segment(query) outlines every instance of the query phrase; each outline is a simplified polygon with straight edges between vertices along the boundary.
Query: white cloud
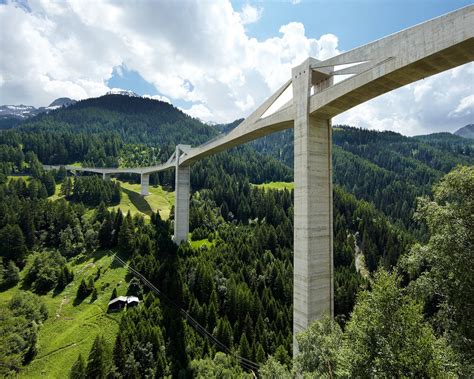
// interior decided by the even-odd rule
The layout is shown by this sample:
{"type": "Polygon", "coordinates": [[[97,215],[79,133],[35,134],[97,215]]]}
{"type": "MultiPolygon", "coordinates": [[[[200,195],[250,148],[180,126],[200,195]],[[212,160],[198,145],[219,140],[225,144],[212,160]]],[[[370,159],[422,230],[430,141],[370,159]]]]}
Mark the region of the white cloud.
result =
{"type": "MultiPolygon", "coordinates": [[[[263,10],[247,4],[237,13],[229,1],[141,2],[138,7],[136,3],[107,0],[93,2],[78,0],[55,2],[44,0],[29,0],[29,10],[11,3],[0,5],[0,43],[2,55],[0,61],[0,103],[42,105],[48,104],[57,97],[66,96],[78,99],[103,95],[108,89],[105,83],[111,76],[115,67],[125,67],[140,74],[146,81],[154,85],[162,100],[182,100],[192,104],[184,111],[205,121],[228,122],[247,115],[290,77],[291,69],[310,56],[323,60],[339,53],[337,35],[327,34],[315,39],[307,36],[303,23],[293,22],[281,26],[278,35],[262,40],[249,37],[244,24],[259,21],[263,10]]],[[[403,88],[376,99],[340,116],[338,120],[372,128],[398,129],[407,134],[417,133],[421,130],[451,130],[464,124],[473,108],[468,96],[474,93],[473,85],[466,78],[473,77],[474,69],[469,65],[403,88]]]]}
{"type": "Polygon", "coordinates": [[[242,24],[248,24],[257,22],[261,17],[263,12],[263,9],[252,6],[246,3],[243,7],[241,13],[240,11],[240,16],[242,24]]]}
{"type": "Polygon", "coordinates": [[[474,64],[470,63],[451,70],[425,79],[393,91],[360,105],[338,116],[333,120],[333,124],[347,124],[371,129],[384,130],[392,130],[407,135],[416,135],[447,131],[454,131],[465,125],[473,122],[474,98],[474,64]]]}
{"type": "Polygon", "coordinates": [[[146,94],[142,97],[149,98],[154,100],[158,100],[163,102],[170,103],[171,105],[171,101],[168,97],[159,95],[150,95],[146,94]]]}
{"type": "Polygon", "coordinates": [[[461,115],[464,114],[471,114],[471,113],[474,109],[474,94],[472,94],[461,99],[461,100],[456,108],[450,115],[455,116],[461,115]]]}
{"type": "Polygon", "coordinates": [[[195,104],[190,107],[191,108],[185,109],[181,108],[182,111],[192,116],[201,120],[209,120],[209,117],[213,116],[212,115],[210,111],[205,105],[201,104],[195,104]]]}

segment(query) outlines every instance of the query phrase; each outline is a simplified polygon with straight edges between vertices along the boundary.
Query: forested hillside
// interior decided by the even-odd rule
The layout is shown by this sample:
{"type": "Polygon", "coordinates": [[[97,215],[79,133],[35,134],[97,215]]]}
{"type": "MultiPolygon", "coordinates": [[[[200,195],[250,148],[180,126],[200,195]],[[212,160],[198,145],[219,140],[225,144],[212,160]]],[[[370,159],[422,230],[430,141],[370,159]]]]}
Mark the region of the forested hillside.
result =
{"type": "MultiPolygon", "coordinates": [[[[33,118],[11,130],[0,131],[0,236],[2,321],[11,326],[0,338],[1,375],[35,376],[33,367],[41,367],[45,375],[52,369],[53,359],[42,360],[56,320],[67,322],[73,330],[87,324],[78,311],[94,307],[97,317],[107,318],[107,301],[118,294],[137,295],[143,302],[137,307],[113,316],[121,326],[103,331],[94,325],[89,336],[71,345],[66,340],[56,346],[64,368],[63,377],[100,377],[178,377],[246,376],[233,354],[287,375],[292,362],[293,191],[258,188],[256,184],[274,181],[292,182],[292,136],[288,130],[194,163],[191,173],[190,243],[177,247],[172,241],[173,213],[168,220],[151,211],[146,218],[117,210],[121,194],[119,182],[105,182],[91,174],[72,179],[63,170],[45,173],[40,163],[79,163],[97,165],[144,165],[166,160],[178,142],[196,145],[236,125],[211,127],[187,116],[168,104],[146,99],[111,95],[83,101],[69,107],[33,118]],[[112,259],[116,253],[162,291],[159,297],[130,274],[123,279],[123,268],[112,259]],[[72,303],[73,317],[48,316],[41,304],[53,304],[57,295],[72,303]],[[177,307],[188,313],[228,350],[208,339],[183,318],[177,307]],[[85,275],[84,270],[108,258],[107,270],[85,275]],[[30,310],[24,303],[35,302],[36,306],[30,310]]],[[[401,322],[423,333],[420,338],[438,346],[440,350],[419,349],[422,353],[443,355],[443,361],[429,369],[419,368],[421,377],[428,372],[451,372],[443,366],[454,353],[434,337],[431,327],[425,327],[420,306],[397,292],[401,281],[391,273],[415,243],[428,241],[433,230],[429,219],[413,219],[418,196],[432,193],[432,186],[458,164],[473,166],[473,148],[468,140],[440,135],[410,138],[389,132],[376,132],[340,126],[334,130],[334,224],[335,310],[338,326],[319,326],[334,331],[329,340],[344,339],[340,326],[354,337],[361,333],[352,317],[369,329],[371,323],[364,318],[367,309],[377,311],[384,303],[380,298],[390,292],[390,304],[400,305],[401,322]]],[[[404,286],[422,276],[425,267],[420,259],[417,266],[408,258],[400,268],[404,286]]],[[[436,309],[442,300],[430,296],[425,313],[432,318],[436,333],[448,330],[438,322],[436,309]]],[[[175,176],[170,172],[152,175],[151,184],[160,184],[172,191],[175,176]]],[[[353,373],[364,376],[363,368],[344,360],[338,375],[344,377],[344,367],[355,367],[353,373]]],[[[301,360],[294,363],[300,372],[314,372],[301,360]]],[[[137,181],[136,177],[121,174],[120,180],[137,181]]],[[[466,344],[458,344],[455,351],[466,351],[466,344]]]]}

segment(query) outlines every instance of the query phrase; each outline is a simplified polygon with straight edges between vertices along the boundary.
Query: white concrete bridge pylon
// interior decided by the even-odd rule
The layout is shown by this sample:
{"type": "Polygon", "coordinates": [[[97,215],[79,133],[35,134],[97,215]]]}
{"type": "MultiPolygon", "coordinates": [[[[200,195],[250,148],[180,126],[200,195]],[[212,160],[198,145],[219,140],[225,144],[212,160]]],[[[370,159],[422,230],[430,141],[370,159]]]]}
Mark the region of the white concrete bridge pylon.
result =
{"type": "Polygon", "coordinates": [[[174,241],[178,244],[184,241],[187,241],[189,232],[189,219],[190,185],[190,166],[180,166],[181,160],[190,149],[191,145],[177,145],[175,153],[175,201],[174,224],[174,241]]]}

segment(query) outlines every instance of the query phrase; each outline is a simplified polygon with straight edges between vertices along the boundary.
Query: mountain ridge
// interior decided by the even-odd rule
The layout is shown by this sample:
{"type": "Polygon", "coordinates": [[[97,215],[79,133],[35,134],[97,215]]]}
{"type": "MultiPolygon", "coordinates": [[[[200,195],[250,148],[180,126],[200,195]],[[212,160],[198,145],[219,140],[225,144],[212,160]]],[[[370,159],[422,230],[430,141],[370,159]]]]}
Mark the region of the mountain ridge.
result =
{"type": "Polygon", "coordinates": [[[469,124],[457,130],[454,134],[460,137],[471,139],[474,139],[474,124],[469,124]]]}

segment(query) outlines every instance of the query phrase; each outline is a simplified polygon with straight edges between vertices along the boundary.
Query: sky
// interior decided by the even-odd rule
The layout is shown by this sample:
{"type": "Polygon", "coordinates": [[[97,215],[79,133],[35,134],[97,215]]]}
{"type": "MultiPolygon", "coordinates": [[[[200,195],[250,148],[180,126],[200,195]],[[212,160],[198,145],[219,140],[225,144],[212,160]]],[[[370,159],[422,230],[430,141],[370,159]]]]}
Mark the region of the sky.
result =
{"type": "MultiPolygon", "coordinates": [[[[461,0],[359,0],[329,1],[281,0],[277,1],[181,0],[176,1],[116,0],[64,0],[58,1],[32,0],[10,1],[0,0],[0,104],[19,104],[46,106],[59,96],[80,99],[101,96],[114,87],[131,90],[138,94],[169,102],[191,115],[207,122],[225,123],[247,116],[290,77],[291,69],[309,57],[325,59],[424,21],[473,3],[461,0]]],[[[393,130],[406,135],[416,135],[444,131],[454,131],[467,124],[474,123],[474,62],[409,85],[381,96],[337,116],[332,122],[379,130],[393,130]]]]}

